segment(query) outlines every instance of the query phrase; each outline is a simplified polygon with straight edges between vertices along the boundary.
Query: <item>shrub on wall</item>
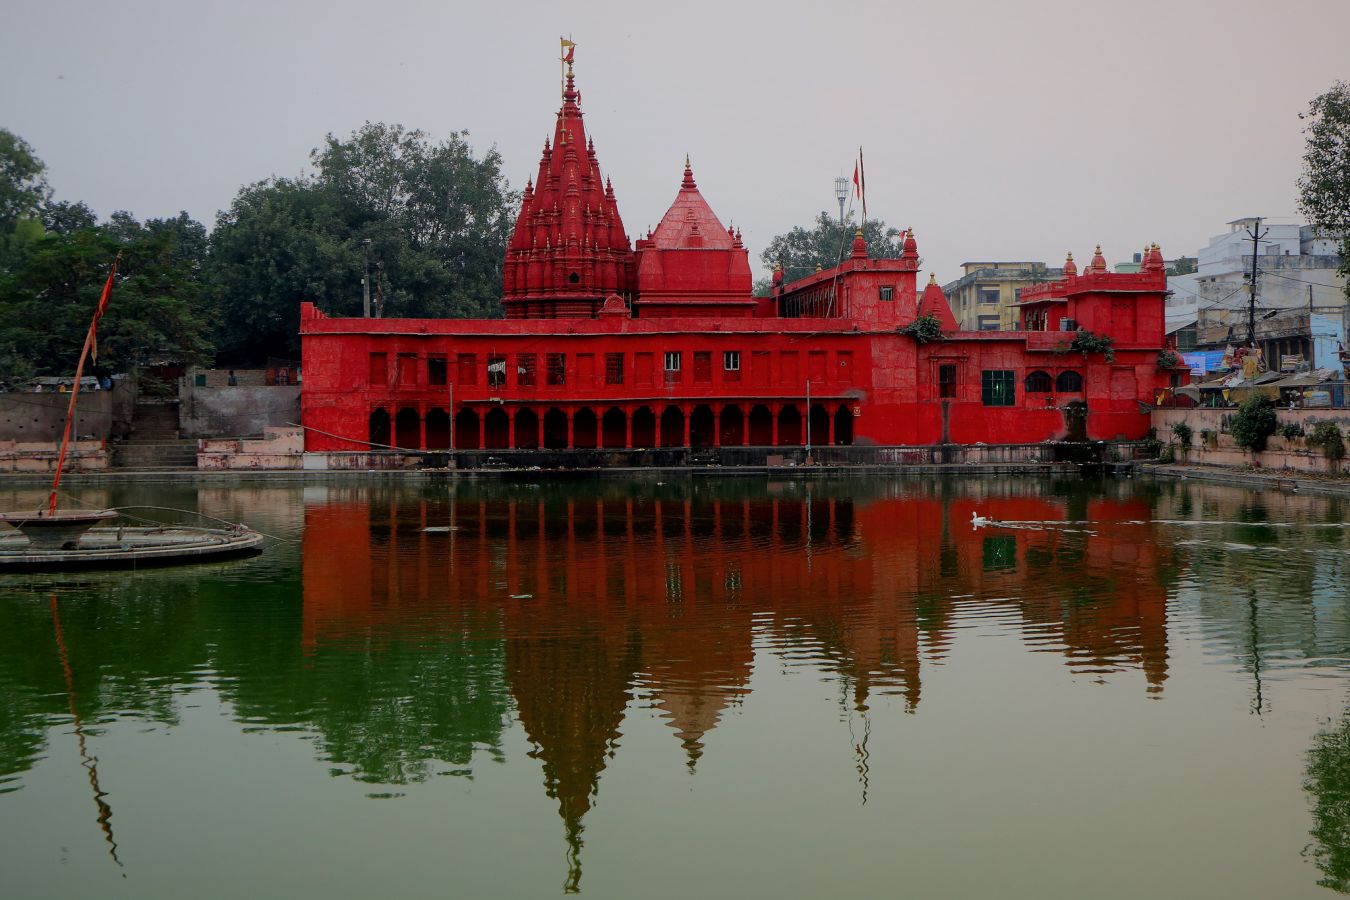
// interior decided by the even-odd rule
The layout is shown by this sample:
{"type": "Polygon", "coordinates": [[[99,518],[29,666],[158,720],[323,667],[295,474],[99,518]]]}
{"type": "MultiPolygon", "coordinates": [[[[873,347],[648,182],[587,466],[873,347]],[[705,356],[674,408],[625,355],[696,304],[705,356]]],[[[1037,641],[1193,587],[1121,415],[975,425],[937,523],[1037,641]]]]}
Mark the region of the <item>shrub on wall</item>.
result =
{"type": "Polygon", "coordinates": [[[1081,352],[1086,356],[1092,352],[1103,352],[1106,363],[1113,362],[1115,358],[1113,343],[1113,338],[1081,329],[1076,332],[1074,337],[1067,347],[1067,351],[1081,352]]]}
{"type": "Polygon", "coordinates": [[[1331,461],[1338,461],[1344,458],[1346,454],[1346,448],[1342,432],[1334,422],[1318,422],[1306,440],[1310,447],[1320,449],[1325,457],[1331,461]]]}
{"type": "Polygon", "coordinates": [[[1157,367],[1160,369],[1172,369],[1180,367],[1182,363],[1181,357],[1175,352],[1169,349],[1164,349],[1159,352],[1157,359],[1157,367]]]}
{"type": "Polygon", "coordinates": [[[913,338],[920,344],[939,340],[943,338],[940,320],[932,314],[926,314],[916,318],[913,322],[899,330],[900,333],[913,338]]]}
{"type": "Polygon", "coordinates": [[[1276,432],[1277,423],[1273,400],[1263,397],[1252,397],[1242,403],[1231,421],[1230,430],[1236,444],[1255,453],[1265,450],[1267,439],[1276,432]]]}
{"type": "Polygon", "coordinates": [[[1192,441],[1193,433],[1191,426],[1183,421],[1178,421],[1172,425],[1171,431],[1179,444],[1184,447],[1190,447],[1192,441]]]}

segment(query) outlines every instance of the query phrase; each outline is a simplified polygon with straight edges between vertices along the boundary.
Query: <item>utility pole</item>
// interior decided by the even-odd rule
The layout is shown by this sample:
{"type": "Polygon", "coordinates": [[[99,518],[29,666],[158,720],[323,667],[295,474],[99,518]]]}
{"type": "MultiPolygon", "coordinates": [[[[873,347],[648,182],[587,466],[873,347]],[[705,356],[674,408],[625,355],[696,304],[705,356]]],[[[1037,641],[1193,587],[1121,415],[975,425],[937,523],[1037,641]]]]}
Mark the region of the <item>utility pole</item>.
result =
{"type": "Polygon", "coordinates": [[[364,272],[362,281],[363,287],[363,313],[365,318],[371,318],[371,302],[370,279],[368,252],[371,240],[367,238],[362,240],[363,254],[363,268],[364,272]]]}
{"type": "Polygon", "coordinates": [[[839,176],[834,180],[835,194],[839,205],[840,213],[839,220],[841,229],[845,226],[845,203],[848,196],[848,181],[844,176],[839,176]]]}
{"type": "Polygon", "coordinates": [[[1251,269],[1248,287],[1249,298],[1248,311],[1248,326],[1247,343],[1249,348],[1255,349],[1255,314],[1258,291],[1258,269],[1257,265],[1259,245],[1260,240],[1268,233],[1268,229],[1263,232],[1260,228],[1261,219],[1257,216],[1254,227],[1246,229],[1252,240],[1251,269]]]}

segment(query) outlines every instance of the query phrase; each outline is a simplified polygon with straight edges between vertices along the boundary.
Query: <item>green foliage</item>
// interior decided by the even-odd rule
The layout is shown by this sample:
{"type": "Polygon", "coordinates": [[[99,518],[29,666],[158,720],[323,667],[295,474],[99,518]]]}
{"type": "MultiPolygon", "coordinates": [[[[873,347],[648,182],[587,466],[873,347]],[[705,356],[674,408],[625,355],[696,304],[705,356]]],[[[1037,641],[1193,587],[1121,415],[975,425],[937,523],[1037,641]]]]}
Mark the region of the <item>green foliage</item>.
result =
{"type": "Polygon", "coordinates": [[[1103,353],[1106,362],[1113,362],[1115,357],[1112,338],[1108,336],[1098,335],[1092,332],[1079,329],[1068,345],[1063,347],[1063,352],[1080,352],[1086,357],[1089,353],[1099,352],[1103,353]]]}
{"type": "Polygon", "coordinates": [[[0,128],[0,236],[8,235],[20,219],[34,216],[50,192],[44,177],[46,167],[24,140],[6,129],[0,128]]]}
{"type": "Polygon", "coordinates": [[[1295,422],[1287,423],[1280,426],[1279,431],[1280,436],[1287,440],[1293,440],[1298,438],[1304,436],[1304,429],[1299,423],[1295,422]]]}
{"type": "Polygon", "coordinates": [[[362,307],[362,279],[367,253],[372,279],[372,305],[390,317],[480,317],[500,315],[501,268],[517,200],[500,174],[501,158],[494,148],[477,159],[463,132],[436,143],[421,131],[405,131],[402,126],[368,123],[343,141],[331,136],[310,155],[316,174],[292,179],[275,178],[243,187],[228,210],[220,214],[212,240],[208,277],[216,287],[219,316],[218,340],[223,358],[231,362],[258,361],[268,355],[294,357],[298,352],[299,302],[314,301],[330,314],[359,315],[362,307]]]}
{"type": "Polygon", "coordinates": [[[1157,359],[1157,367],[1160,369],[1172,369],[1180,367],[1182,363],[1181,357],[1175,352],[1169,349],[1164,349],[1159,352],[1157,359]]]}
{"type": "Polygon", "coordinates": [[[1166,273],[1169,276],[1178,276],[1195,273],[1198,269],[1198,258],[1194,257],[1180,257],[1174,261],[1172,265],[1168,266],[1166,273]]]}
{"type": "Polygon", "coordinates": [[[1200,433],[1201,439],[1205,446],[1210,449],[1215,449],[1217,446],[1218,432],[1210,429],[1203,429],[1200,433]]]}
{"type": "Polygon", "coordinates": [[[1335,727],[1317,735],[1307,755],[1305,788],[1314,798],[1311,856],[1325,877],[1318,883],[1339,892],[1350,892],[1350,717],[1344,717],[1335,727]]]}
{"type": "Polygon", "coordinates": [[[110,304],[98,332],[99,365],[120,371],[156,359],[169,359],[189,365],[210,361],[209,326],[204,314],[203,289],[192,264],[181,257],[184,251],[173,226],[153,221],[141,224],[125,216],[115,225],[79,228],[69,234],[47,233],[10,248],[0,272],[0,371],[15,380],[34,375],[69,374],[73,369],[110,265],[119,250],[123,254],[110,304]]]}
{"type": "Polygon", "coordinates": [[[1309,447],[1320,448],[1323,454],[1328,460],[1337,461],[1343,459],[1347,453],[1343,435],[1339,427],[1334,422],[1323,422],[1317,423],[1307,440],[1309,447]]]}
{"type": "Polygon", "coordinates": [[[942,340],[943,336],[940,319],[931,314],[926,314],[918,317],[908,325],[899,329],[899,333],[914,338],[918,344],[942,340]]]}
{"type": "Polygon", "coordinates": [[[1183,421],[1178,421],[1172,425],[1171,431],[1179,444],[1184,447],[1190,447],[1192,442],[1193,434],[1193,430],[1189,424],[1183,421]]]}
{"type": "MultiPolygon", "coordinates": [[[[1304,130],[1306,141],[1302,172],[1298,180],[1300,211],[1323,233],[1338,235],[1341,242],[1341,274],[1350,275],[1350,83],[1338,81],[1327,91],[1311,100],[1308,114],[1299,114],[1307,123],[1304,130]]],[[[1350,299],[1350,279],[1345,286],[1346,296],[1350,299]]]]}
{"type": "Polygon", "coordinates": [[[1267,440],[1276,431],[1277,421],[1273,401],[1264,397],[1254,396],[1243,402],[1231,419],[1230,432],[1236,444],[1253,452],[1260,452],[1265,449],[1267,440]]]}
{"type": "MultiPolygon", "coordinates": [[[[842,227],[837,219],[822,210],[811,228],[797,227],[770,240],[760,257],[765,267],[771,270],[780,262],[784,268],[784,282],[789,283],[807,277],[816,271],[817,266],[827,269],[837,265],[841,258],[848,258],[857,227],[851,214],[842,227]]],[[[867,243],[869,256],[873,258],[899,258],[903,251],[903,239],[898,229],[887,227],[882,220],[868,220],[864,227],[864,238],[867,243]]]]}

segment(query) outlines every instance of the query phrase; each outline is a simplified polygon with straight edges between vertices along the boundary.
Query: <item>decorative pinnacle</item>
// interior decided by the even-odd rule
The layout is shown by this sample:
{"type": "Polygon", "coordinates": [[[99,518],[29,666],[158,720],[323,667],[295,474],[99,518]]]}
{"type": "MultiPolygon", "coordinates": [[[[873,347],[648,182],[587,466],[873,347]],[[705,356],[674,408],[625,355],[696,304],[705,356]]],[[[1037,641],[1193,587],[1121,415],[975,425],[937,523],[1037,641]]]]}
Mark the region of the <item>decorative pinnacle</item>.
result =
{"type": "Polygon", "coordinates": [[[930,272],[930,284],[936,284],[935,272],[930,272]]]}

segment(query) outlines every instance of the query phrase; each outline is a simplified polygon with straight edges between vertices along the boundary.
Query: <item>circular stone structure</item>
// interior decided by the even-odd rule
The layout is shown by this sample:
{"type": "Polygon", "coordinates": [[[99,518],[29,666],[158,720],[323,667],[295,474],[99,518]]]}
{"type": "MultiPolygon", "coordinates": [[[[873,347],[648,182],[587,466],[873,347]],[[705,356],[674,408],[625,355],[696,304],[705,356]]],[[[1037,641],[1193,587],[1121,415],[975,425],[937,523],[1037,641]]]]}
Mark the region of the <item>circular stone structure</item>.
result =
{"type": "Polygon", "coordinates": [[[27,538],[29,547],[35,550],[74,550],[79,547],[82,536],[90,529],[101,522],[117,517],[118,513],[112,509],[49,512],[45,511],[0,513],[0,521],[14,526],[27,538]]]}
{"type": "MultiPolygon", "coordinates": [[[[203,528],[177,525],[96,527],[84,526],[71,544],[69,538],[54,547],[31,541],[33,530],[0,534],[0,571],[54,571],[87,568],[111,568],[177,565],[260,552],[263,535],[241,526],[232,528],[203,528]]],[[[0,520],[22,527],[14,521],[17,514],[5,514],[0,520]]],[[[109,516],[94,519],[100,522],[109,516]]]]}

